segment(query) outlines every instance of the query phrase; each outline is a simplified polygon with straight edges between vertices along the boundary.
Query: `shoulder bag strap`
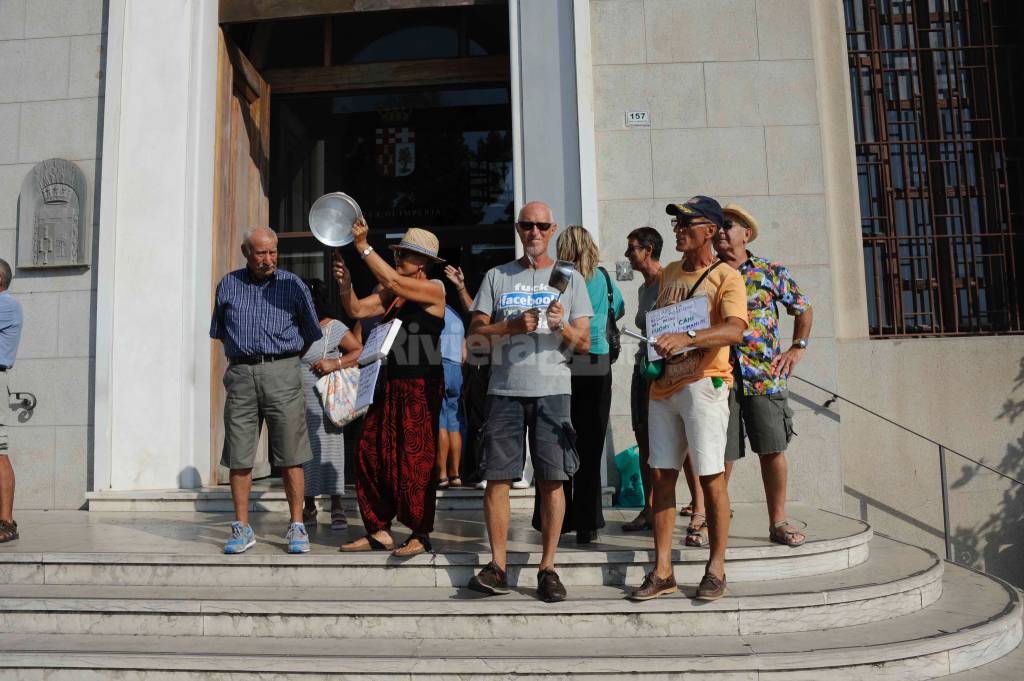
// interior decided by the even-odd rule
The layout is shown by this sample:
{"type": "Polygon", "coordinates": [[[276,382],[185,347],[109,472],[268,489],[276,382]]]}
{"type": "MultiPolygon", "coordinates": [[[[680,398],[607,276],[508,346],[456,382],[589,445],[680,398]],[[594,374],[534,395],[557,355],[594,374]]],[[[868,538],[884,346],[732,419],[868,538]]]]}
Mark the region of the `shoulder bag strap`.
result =
{"type": "Polygon", "coordinates": [[[715,268],[724,262],[720,260],[716,260],[698,279],[685,298],[686,299],[690,299],[705,279],[715,268]]]}
{"type": "Polygon", "coordinates": [[[328,325],[328,326],[322,340],[324,345],[324,348],[322,356],[322,360],[325,360],[329,351],[330,343],[329,344],[330,338],[331,330],[333,326],[333,319],[328,325]]]}
{"type": "Polygon", "coordinates": [[[604,267],[598,267],[604,276],[606,283],[607,297],[610,310],[613,306],[613,293],[611,284],[610,277],[607,271],[604,267]]]}

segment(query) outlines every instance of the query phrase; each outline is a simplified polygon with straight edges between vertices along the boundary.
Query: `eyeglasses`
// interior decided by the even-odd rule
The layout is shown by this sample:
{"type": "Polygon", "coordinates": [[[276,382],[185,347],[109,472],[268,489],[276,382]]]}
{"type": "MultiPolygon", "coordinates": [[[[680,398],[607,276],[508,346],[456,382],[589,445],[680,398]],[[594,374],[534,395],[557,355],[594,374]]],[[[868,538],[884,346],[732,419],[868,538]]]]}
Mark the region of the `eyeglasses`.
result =
{"type": "Polygon", "coordinates": [[[541,233],[545,233],[551,229],[554,225],[554,223],[544,222],[524,222],[522,221],[517,223],[518,228],[525,232],[530,232],[535,226],[541,233]]]}
{"type": "Polygon", "coordinates": [[[721,231],[727,232],[736,226],[734,222],[730,220],[726,220],[723,224],[719,229],[721,231]]]}

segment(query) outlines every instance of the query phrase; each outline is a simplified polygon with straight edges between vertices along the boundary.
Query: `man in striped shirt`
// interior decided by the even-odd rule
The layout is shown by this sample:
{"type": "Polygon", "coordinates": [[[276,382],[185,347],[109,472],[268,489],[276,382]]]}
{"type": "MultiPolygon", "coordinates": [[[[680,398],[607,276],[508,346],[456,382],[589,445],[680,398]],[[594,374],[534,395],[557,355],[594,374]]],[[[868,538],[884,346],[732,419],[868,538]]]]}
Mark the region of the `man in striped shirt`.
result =
{"type": "Polygon", "coordinates": [[[297,275],[277,268],[277,236],[271,229],[261,227],[247,232],[241,247],[247,266],[229,273],[218,283],[209,336],[221,340],[229,363],[223,380],[227,392],[224,413],[225,436],[221,462],[230,469],[230,482],[236,518],[224,551],[230,554],[241,553],[255,544],[254,533],[247,519],[254,461],[262,422],[267,421],[271,463],[280,467],[292,520],[286,535],[289,553],[309,552],[308,537],[302,521],[304,481],[302,464],[312,458],[305,418],[299,359],[309,346],[323,336],[308,289],[297,275]]]}

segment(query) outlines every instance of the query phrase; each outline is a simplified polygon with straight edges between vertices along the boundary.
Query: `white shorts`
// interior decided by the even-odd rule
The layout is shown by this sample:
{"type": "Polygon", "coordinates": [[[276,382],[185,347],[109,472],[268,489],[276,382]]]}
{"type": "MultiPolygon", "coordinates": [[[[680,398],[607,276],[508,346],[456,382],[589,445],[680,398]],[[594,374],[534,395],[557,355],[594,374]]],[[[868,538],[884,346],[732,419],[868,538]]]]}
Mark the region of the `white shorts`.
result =
{"type": "Polygon", "coordinates": [[[729,385],[724,383],[716,389],[711,378],[703,378],[684,387],[666,399],[651,399],[648,412],[649,464],[651,468],[680,470],[689,450],[695,474],[699,476],[715,475],[724,471],[727,436],[729,420],[729,385]]]}

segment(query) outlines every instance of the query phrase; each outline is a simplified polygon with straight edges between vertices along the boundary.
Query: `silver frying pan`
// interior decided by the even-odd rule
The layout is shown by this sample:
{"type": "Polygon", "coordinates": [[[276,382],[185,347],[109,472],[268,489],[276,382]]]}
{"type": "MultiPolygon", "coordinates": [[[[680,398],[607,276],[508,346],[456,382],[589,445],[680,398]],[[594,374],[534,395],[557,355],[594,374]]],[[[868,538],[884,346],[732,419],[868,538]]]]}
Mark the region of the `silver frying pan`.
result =
{"type": "Polygon", "coordinates": [[[316,239],[327,246],[337,247],[346,245],[352,242],[352,226],[363,215],[359,206],[350,196],[341,192],[332,192],[319,197],[312,205],[309,216],[309,225],[316,239]]]}
{"type": "Polygon", "coordinates": [[[559,296],[564,293],[570,282],[575,269],[574,265],[571,261],[557,260],[554,265],[549,280],[548,285],[559,292],[559,296]]]}

